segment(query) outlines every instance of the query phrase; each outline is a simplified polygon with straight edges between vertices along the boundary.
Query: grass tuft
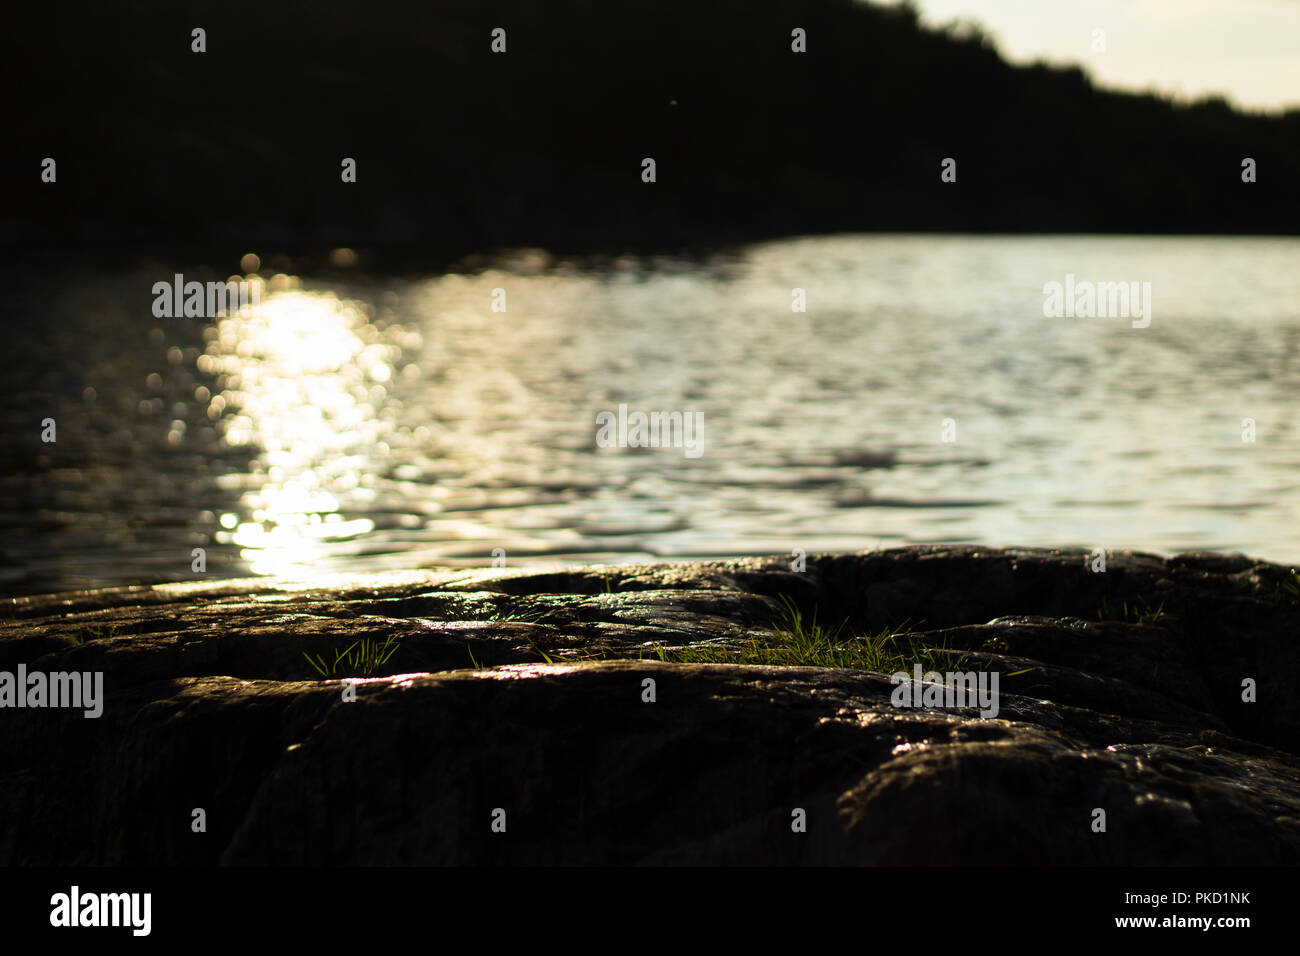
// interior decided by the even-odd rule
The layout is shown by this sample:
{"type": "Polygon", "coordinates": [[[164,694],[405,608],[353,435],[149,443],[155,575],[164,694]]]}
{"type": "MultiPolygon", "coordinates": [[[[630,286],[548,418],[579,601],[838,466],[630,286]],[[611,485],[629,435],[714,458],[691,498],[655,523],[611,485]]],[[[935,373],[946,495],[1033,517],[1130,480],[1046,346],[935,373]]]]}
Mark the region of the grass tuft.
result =
{"type": "Polygon", "coordinates": [[[530,611],[521,611],[508,606],[503,606],[494,609],[484,620],[495,623],[506,622],[539,623],[550,613],[548,609],[541,608],[530,611]]]}
{"type": "Polygon", "coordinates": [[[1153,625],[1158,623],[1168,615],[1163,611],[1164,605],[1163,601],[1153,609],[1144,598],[1139,598],[1137,602],[1131,603],[1125,600],[1118,609],[1111,609],[1108,601],[1104,600],[1097,614],[1098,620],[1114,620],[1153,625]]]}
{"type": "Polygon", "coordinates": [[[382,643],[368,638],[355,642],[344,650],[335,652],[334,662],[327,665],[323,656],[318,655],[314,658],[304,651],[304,656],[308,662],[325,680],[340,677],[368,677],[375,676],[380,668],[391,658],[398,648],[396,637],[390,636],[382,643]]]}
{"type": "MultiPolygon", "coordinates": [[[[669,663],[702,663],[821,667],[862,670],[886,674],[910,672],[917,663],[926,671],[951,671],[964,669],[967,658],[945,646],[931,647],[905,635],[906,625],[874,635],[856,636],[845,631],[847,620],[830,628],[820,622],[816,608],[808,618],[789,596],[781,595],[782,611],[774,623],[770,637],[756,638],[744,647],[694,646],[671,651],[660,645],[648,651],[657,659],[669,663]]],[[[546,665],[646,658],[647,649],[639,649],[634,657],[610,648],[558,652],[545,649],[535,641],[528,641],[530,648],[546,665]]],[[[483,670],[468,642],[466,648],[471,667],[483,670]]],[[[502,617],[497,619],[528,619],[517,617],[502,617]]]]}
{"type": "Polygon", "coordinates": [[[671,652],[659,647],[657,652],[660,660],[677,663],[710,663],[824,667],[862,670],[886,674],[912,670],[917,663],[926,671],[961,670],[966,658],[943,646],[938,648],[925,646],[905,636],[901,628],[883,631],[878,634],[857,636],[844,633],[847,620],[830,628],[819,621],[817,608],[808,619],[788,596],[782,595],[783,613],[774,625],[771,639],[753,639],[747,648],[688,648],[671,652]]]}
{"type": "Polygon", "coordinates": [[[75,633],[70,637],[75,645],[80,646],[91,640],[107,639],[117,636],[118,627],[114,624],[108,625],[87,627],[83,632],[75,633]]]}

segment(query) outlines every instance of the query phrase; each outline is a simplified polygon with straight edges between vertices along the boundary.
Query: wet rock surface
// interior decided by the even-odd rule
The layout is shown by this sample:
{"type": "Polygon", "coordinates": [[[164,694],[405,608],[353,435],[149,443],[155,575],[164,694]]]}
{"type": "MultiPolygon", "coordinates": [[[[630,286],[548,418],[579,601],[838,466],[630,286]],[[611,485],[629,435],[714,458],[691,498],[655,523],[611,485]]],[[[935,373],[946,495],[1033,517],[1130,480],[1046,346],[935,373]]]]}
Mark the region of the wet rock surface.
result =
{"type": "Polygon", "coordinates": [[[103,716],[90,720],[74,709],[0,708],[0,862],[7,864],[678,864],[1300,864],[1300,607],[1291,570],[1236,555],[1110,553],[1100,574],[1084,552],[920,547],[808,558],[806,571],[791,572],[788,558],[582,569],[574,572],[418,571],[333,579],[310,589],[262,578],[8,599],[0,626],[0,672],[103,672],[103,716]],[[740,649],[772,639],[787,599],[824,622],[846,621],[842,639],[902,629],[910,641],[963,654],[966,668],[1000,675],[999,713],[990,719],[974,707],[895,707],[890,676],[856,669],[689,662],[691,651],[740,649]],[[203,809],[207,830],[193,832],[194,809],[203,809]]]}

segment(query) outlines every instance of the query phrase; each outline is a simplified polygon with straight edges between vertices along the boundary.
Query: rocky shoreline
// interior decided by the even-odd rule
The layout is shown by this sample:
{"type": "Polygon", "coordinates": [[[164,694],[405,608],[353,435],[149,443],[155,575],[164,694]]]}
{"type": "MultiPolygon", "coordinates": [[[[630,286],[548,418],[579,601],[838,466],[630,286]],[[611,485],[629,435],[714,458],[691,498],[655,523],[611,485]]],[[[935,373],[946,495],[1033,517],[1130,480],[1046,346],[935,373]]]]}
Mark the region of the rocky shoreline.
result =
{"type": "Polygon", "coordinates": [[[0,672],[103,674],[102,712],[0,703],[0,864],[401,864],[1294,864],[1300,862],[1300,604],[1294,571],[1239,555],[1107,553],[1104,571],[1086,552],[931,546],[809,557],[801,572],[786,557],[559,571],[414,571],[334,579],[310,589],[260,578],[8,598],[0,627],[0,672]],[[857,668],[696,662],[771,643],[785,603],[827,622],[846,622],[839,641],[892,632],[912,647],[947,648],[973,670],[1000,675],[998,716],[986,719],[973,707],[896,707],[891,676],[857,668]]]}

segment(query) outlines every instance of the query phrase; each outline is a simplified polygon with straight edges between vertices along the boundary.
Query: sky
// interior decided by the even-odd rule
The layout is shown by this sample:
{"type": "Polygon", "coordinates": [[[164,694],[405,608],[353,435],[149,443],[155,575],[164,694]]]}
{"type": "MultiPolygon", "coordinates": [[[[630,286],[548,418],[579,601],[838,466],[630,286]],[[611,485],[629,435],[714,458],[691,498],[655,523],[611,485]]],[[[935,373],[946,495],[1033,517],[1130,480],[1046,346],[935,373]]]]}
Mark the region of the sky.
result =
{"type": "MultiPolygon", "coordinates": [[[[939,25],[958,19],[975,20],[991,35],[1005,58],[1020,64],[1042,59],[1055,63],[1076,63],[1085,68],[1100,86],[1135,91],[1155,91],[1187,100],[1218,93],[1238,106],[1254,110],[1300,109],[1300,0],[912,0],[926,24],[939,25]],[[1106,51],[1093,52],[1093,30],[1105,30],[1106,51]]],[[[899,0],[873,0],[887,5],[899,0]]]]}

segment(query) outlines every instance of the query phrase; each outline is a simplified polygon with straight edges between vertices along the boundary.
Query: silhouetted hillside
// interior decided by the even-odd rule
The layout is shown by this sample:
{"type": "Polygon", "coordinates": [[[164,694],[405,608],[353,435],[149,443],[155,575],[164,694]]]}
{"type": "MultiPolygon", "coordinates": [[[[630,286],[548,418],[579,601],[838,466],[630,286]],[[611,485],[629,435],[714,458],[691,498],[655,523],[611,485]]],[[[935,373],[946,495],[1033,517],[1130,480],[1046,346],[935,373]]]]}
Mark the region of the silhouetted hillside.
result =
{"type": "Polygon", "coordinates": [[[1300,111],[1280,118],[1240,114],[1219,101],[1179,107],[1152,97],[1098,92],[1078,69],[1012,68],[983,40],[921,29],[913,12],[834,0],[755,4],[750,0],[657,0],[653,3],[511,0],[340,3],[227,1],[181,5],[151,1],[85,7],[26,5],[10,26],[7,87],[12,91],[0,237],[59,241],[114,240],[163,247],[176,243],[403,244],[464,250],[511,243],[579,246],[710,241],[833,230],[1078,231],[1295,233],[1300,222],[1300,111]],[[1246,155],[1259,162],[1259,183],[1242,184],[1239,165],[1246,155]],[[490,53],[490,30],[505,27],[509,52],[490,53]],[[943,157],[958,160],[958,183],[939,182],[943,157]],[[57,158],[57,184],[39,182],[44,156],[57,158]],[[339,181],[344,156],[358,160],[358,183],[339,181]],[[208,53],[191,53],[190,30],[205,27],[208,53]],[[807,29],[808,53],[790,52],[794,27],[807,29]],[[641,182],[642,158],[657,160],[657,183],[641,182]]]}

